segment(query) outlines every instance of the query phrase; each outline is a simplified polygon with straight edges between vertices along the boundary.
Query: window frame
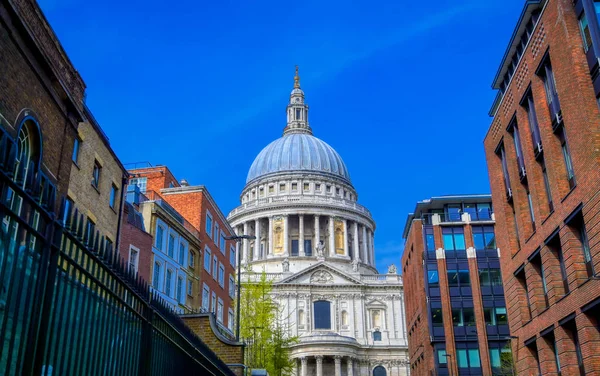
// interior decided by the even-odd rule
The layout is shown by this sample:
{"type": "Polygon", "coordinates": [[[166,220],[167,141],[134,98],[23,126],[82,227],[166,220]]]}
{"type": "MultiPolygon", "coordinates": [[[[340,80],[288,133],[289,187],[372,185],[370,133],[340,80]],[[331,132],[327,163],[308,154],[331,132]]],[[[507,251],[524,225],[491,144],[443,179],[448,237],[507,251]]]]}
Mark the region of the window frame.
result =
{"type": "Polygon", "coordinates": [[[82,140],[79,136],[74,137],[73,147],[72,158],[71,158],[73,163],[78,166],[80,153],[80,149],[82,140]]]}
{"type": "Polygon", "coordinates": [[[206,211],[205,224],[205,231],[208,236],[212,239],[213,231],[213,217],[209,210],[206,211]]]}
{"type": "Polygon", "coordinates": [[[211,296],[211,292],[209,286],[205,283],[203,283],[202,298],[202,309],[203,309],[207,312],[211,311],[210,310],[211,296]]]}
{"type": "Polygon", "coordinates": [[[207,246],[205,246],[204,253],[204,259],[203,264],[204,270],[205,270],[210,274],[211,274],[212,260],[212,253],[209,247],[207,246]],[[208,268],[207,265],[207,261],[208,263],[208,268]]]}
{"type": "Polygon", "coordinates": [[[136,256],[135,261],[133,267],[133,273],[137,273],[139,269],[139,263],[140,249],[131,244],[130,245],[129,247],[128,264],[130,271],[132,266],[131,261],[132,251],[136,253],[136,256]]]}
{"type": "Polygon", "coordinates": [[[219,260],[219,264],[218,269],[219,267],[218,274],[218,282],[221,288],[225,289],[225,267],[219,260]]]}
{"type": "Polygon", "coordinates": [[[314,317],[313,324],[313,330],[332,330],[333,326],[332,322],[333,318],[331,312],[331,307],[332,303],[327,300],[317,300],[312,302],[313,316],[314,317]],[[325,307],[325,303],[327,303],[328,316],[329,320],[324,319],[326,318],[318,318],[317,313],[317,304],[320,306],[325,307]],[[328,326],[326,327],[320,324],[326,325],[325,324],[328,320],[328,326]],[[319,324],[320,326],[316,326],[319,324]]]}
{"type": "Polygon", "coordinates": [[[116,186],[114,183],[112,183],[109,195],[109,206],[114,210],[116,205],[118,188],[116,186]]]}
{"type": "Polygon", "coordinates": [[[92,186],[98,190],[99,188],[101,176],[102,165],[96,159],[94,162],[92,174],[92,183],[91,181],[92,186]]]}

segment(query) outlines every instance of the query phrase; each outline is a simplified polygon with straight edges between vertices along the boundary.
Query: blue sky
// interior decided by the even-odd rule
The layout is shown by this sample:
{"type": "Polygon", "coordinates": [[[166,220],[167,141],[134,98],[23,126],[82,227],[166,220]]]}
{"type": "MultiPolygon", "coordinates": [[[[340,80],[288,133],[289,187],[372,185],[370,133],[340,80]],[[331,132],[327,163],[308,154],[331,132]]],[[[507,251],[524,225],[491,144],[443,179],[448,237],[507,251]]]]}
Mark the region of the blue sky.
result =
{"type": "Polygon", "coordinates": [[[38,0],[71,59],[87,84],[87,103],[109,137],[112,146],[124,163],[143,162],[168,165],[178,178],[206,185],[225,213],[237,206],[250,164],[263,147],[280,136],[285,125],[285,108],[293,83],[294,65],[299,65],[302,84],[311,113],[311,125],[316,136],[333,146],[344,157],[361,203],[370,209],[377,223],[375,242],[378,268],[383,272],[391,262],[398,264],[403,248],[402,232],[407,214],[414,209],[416,201],[436,195],[489,192],[489,186],[482,141],[491,121],[487,113],[496,94],[489,88],[523,5],[523,0],[478,0],[421,2],[392,0],[380,1],[191,1],[38,0]]]}

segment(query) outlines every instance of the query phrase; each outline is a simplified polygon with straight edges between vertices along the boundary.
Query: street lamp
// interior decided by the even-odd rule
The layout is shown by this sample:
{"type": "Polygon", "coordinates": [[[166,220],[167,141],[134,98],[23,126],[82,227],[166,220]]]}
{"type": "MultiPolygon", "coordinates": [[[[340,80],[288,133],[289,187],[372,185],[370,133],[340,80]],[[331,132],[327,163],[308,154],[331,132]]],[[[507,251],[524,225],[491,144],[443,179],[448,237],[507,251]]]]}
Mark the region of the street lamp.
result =
{"type": "MultiPolygon", "coordinates": [[[[241,293],[241,249],[237,249],[237,306],[237,310],[236,317],[237,315],[236,330],[236,339],[239,343],[240,335],[240,315],[241,293]]],[[[237,242],[235,243],[239,243],[243,240],[253,240],[257,238],[255,236],[247,235],[233,235],[235,236],[225,237],[226,240],[232,240],[237,242]]]]}

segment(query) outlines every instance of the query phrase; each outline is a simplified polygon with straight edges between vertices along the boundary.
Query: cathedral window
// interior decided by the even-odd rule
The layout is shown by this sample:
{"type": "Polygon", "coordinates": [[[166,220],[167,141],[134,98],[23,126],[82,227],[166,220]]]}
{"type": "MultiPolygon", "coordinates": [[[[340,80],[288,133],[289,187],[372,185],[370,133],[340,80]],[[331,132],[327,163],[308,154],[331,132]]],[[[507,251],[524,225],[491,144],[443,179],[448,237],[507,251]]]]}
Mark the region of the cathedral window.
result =
{"type": "Polygon", "coordinates": [[[298,120],[302,119],[301,118],[301,111],[300,109],[296,109],[296,115],[295,119],[298,120]]]}
{"type": "Polygon", "coordinates": [[[260,197],[264,196],[264,187],[260,187],[259,192],[260,197]]]}
{"type": "Polygon", "coordinates": [[[274,185],[269,185],[268,190],[269,193],[274,193],[274,185]]]}
{"type": "Polygon", "coordinates": [[[379,330],[373,332],[373,341],[380,341],[382,340],[381,333],[382,332],[378,331],[379,330]]]}
{"type": "Polygon", "coordinates": [[[304,183],[304,191],[309,191],[310,186],[309,183],[304,183]]]}
{"type": "Polygon", "coordinates": [[[279,187],[280,192],[284,192],[286,191],[286,187],[285,183],[281,183],[279,187]]]}
{"type": "Polygon", "coordinates": [[[322,329],[331,330],[331,303],[328,301],[314,301],[314,329],[322,329]]]}
{"type": "Polygon", "coordinates": [[[348,327],[348,315],[347,311],[343,310],[341,314],[341,323],[343,327],[348,327]]]}
{"type": "Polygon", "coordinates": [[[321,184],[316,184],[315,186],[315,190],[318,192],[322,191],[321,190],[321,184]]]}
{"type": "Polygon", "coordinates": [[[331,192],[331,187],[332,186],[328,185],[326,187],[326,192],[329,193],[331,192]]]}
{"type": "Polygon", "coordinates": [[[297,183],[292,183],[292,191],[297,191],[297,183]]]}

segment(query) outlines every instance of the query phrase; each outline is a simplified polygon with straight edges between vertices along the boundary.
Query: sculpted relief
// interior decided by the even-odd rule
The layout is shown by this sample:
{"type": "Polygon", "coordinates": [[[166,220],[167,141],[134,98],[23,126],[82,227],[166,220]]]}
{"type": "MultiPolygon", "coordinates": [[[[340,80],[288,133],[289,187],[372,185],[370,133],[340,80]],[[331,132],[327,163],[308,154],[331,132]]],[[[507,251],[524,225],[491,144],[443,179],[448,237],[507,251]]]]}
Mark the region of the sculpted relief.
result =
{"type": "Polygon", "coordinates": [[[333,277],[329,272],[320,270],[316,272],[311,275],[310,281],[311,283],[320,284],[325,284],[332,283],[333,281],[333,277]]]}

